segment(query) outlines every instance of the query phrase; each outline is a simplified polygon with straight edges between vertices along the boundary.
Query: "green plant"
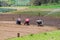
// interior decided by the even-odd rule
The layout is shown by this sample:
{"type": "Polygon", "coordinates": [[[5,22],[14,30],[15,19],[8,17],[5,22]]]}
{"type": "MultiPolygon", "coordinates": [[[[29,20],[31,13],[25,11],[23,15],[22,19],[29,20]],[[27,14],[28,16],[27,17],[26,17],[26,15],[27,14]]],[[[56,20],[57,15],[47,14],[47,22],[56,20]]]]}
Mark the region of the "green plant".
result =
{"type": "Polygon", "coordinates": [[[55,31],[43,33],[34,34],[33,37],[29,35],[18,38],[14,38],[8,39],[6,40],[60,40],[60,30],[56,31],[55,31]]]}

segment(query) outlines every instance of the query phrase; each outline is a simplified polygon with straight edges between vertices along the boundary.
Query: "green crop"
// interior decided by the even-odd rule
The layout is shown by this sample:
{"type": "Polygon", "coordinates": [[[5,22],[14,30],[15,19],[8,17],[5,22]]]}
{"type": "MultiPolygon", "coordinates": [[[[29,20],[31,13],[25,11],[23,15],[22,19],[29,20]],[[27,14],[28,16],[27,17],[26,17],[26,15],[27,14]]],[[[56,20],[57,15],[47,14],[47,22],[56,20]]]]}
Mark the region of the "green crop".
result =
{"type": "Polygon", "coordinates": [[[60,40],[60,30],[58,31],[48,32],[44,33],[34,34],[33,33],[31,37],[31,34],[29,35],[18,38],[14,38],[8,39],[6,40],[60,40]]]}
{"type": "Polygon", "coordinates": [[[60,5],[43,5],[41,6],[29,6],[29,8],[60,8],[60,5]]]}

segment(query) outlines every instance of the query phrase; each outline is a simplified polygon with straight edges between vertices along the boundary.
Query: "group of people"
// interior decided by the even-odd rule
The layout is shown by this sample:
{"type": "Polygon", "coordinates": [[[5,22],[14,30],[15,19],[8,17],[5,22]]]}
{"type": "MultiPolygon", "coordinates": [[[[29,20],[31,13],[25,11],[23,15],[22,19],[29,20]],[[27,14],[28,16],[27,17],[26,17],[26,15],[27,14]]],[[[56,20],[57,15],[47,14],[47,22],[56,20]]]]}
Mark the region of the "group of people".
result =
{"type": "MultiPolygon", "coordinates": [[[[43,20],[37,19],[36,22],[38,26],[43,26],[43,20]]],[[[30,25],[30,19],[28,18],[26,18],[24,22],[24,25],[30,25]]],[[[16,24],[21,25],[21,19],[19,17],[16,21],[16,24]]]]}
{"type": "MultiPolygon", "coordinates": [[[[26,18],[24,24],[25,26],[25,24],[28,25],[29,25],[30,19],[28,18],[26,18]]],[[[16,21],[16,24],[21,25],[21,19],[19,17],[16,21]]]]}

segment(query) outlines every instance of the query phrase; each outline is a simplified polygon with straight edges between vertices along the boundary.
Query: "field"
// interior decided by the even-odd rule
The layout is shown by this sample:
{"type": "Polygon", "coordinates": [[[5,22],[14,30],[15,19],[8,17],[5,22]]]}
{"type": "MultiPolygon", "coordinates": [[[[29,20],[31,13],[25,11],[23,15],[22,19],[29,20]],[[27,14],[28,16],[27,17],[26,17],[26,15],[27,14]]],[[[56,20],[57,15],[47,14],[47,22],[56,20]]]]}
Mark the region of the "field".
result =
{"type": "MultiPolygon", "coordinates": [[[[23,14],[34,15],[38,16],[40,12],[40,16],[43,16],[44,18],[45,15],[54,17],[60,17],[60,5],[51,5],[47,6],[43,5],[41,6],[34,6],[22,7],[0,7],[0,9],[3,9],[1,10],[0,11],[1,12],[4,12],[5,14],[9,14],[9,13],[5,13],[10,11],[10,15],[11,14],[23,14]],[[12,9],[11,10],[11,8],[12,8],[12,9]],[[48,14],[49,14],[50,15],[48,15],[48,14]]],[[[2,13],[0,13],[0,14],[1,14],[2,13]]]]}
{"type": "Polygon", "coordinates": [[[31,6],[28,8],[53,8],[51,9],[56,8],[60,8],[60,4],[56,5],[48,5],[36,6],[31,6]]]}
{"type": "Polygon", "coordinates": [[[21,15],[13,14],[1,14],[0,16],[1,20],[0,18],[0,40],[2,40],[7,39],[5,40],[12,38],[16,38],[17,37],[17,33],[20,33],[20,36],[25,36],[26,35],[39,33],[52,31],[59,30],[60,28],[60,20],[59,22],[60,19],[58,18],[56,18],[52,17],[54,18],[48,17],[43,17],[33,16],[25,15],[25,14],[20,16],[23,17],[20,19],[23,19],[22,22],[23,24],[24,22],[24,20],[26,17],[29,17],[31,21],[30,24],[32,25],[29,26],[21,24],[23,25],[17,25],[15,22],[15,20],[21,15]],[[44,21],[44,26],[42,27],[40,26],[39,28],[36,23],[37,22],[35,22],[37,18],[42,18],[44,21]],[[3,18],[1,18],[1,17],[2,17],[3,18]],[[34,20],[33,21],[33,19],[34,19],[34,20]],[[33,31],[34,31],[34,32],[33,33],[33,31]]]}
{"type": "MultiPolygon", "coordinates": [[[[44,6],[44,9],[43,6],[41,8],[39,6],[36,7],[35,6],[31,6],[31,7],[15,7],[15,8],[12,7],[8,7],[9,8],[17,9],[17,11],[13,11],[13,12],[3,12],[3,13],[0,13],[0,40],[5,40],[6,39],[6,40],[20,40],[21,39],[21,40],[30,40],[30,38],[31,38],[31,40],[34,38],[34,39],[37,38],[38,40],[40,40],[39,37],[41,37],[42,36],[43,37],[43,35],[45,40],[48,40],[49,39],[50,40],[51,38],[52,37],[53,40],[56,40],[57,39],[57,40],[59,40],[58,38],[59,38],[60,36],[59,36],[60,31],[57,32],[56,30],[60,30],[60,6],[58,6],[56,7],[54,6],[54,7],[53,6],[49,8],[46,8],[46,6],[44,6]],[[39,19],[42,19],[44,21],[44,26],[42,28],[41,26],[39,27],[37,25],[35,21],[39,18],[39,19]],[[32,21],[30,22],[31,25],[30,26],[27,26],[27,25],[23,25],[24,21],[25,18],[30,18],[30,21],[32,21]],[[18,25],[15,22],[18,17],[20,17],[22,19],[22,25],[18,25]],[[17,38],[17,33],[20,33],[21,38],[17,38]],[[31,34],[34,34],[32,37],[32,38],[30,37],[31,34]],[[47,35],[44,34],[47,32],[47,35]],[[56,35],[55,35],[55,32],[56,32],[56,35]],[[56,39],[55,39],[55,36],[56,36],[56,39]],[[45,39],[45,36],[47,39],[45,39]],[[52,36],[50,36],[51,34],[52,36]],[[41,36],[38,35],[41,35],[41,36]],[[53,32],[53,31],[55,31],[53,32]],[[50,34],[50,33],[52,33],[50,34]],[[27,35],[29,35],[27,36],[27,35]],[[50,37],[48,38],[48,37],[50,37]],[[38,8],[37,7],[38,7],[38,8]],[[53,8],[52,7],[53,7],[53,8]],[[52,32],[51,31],[52,31],[52,32]],[[36,36],[36,37],[35,36],[36,36]],[[11,39],[10,39],[11,38],[11,39]],[[24,39],[23,38],[24,38],[24,39]],[[25,39],[26,38],[26,39],[25,39]]],[[[43,38],[40,39],[43,40],[43,38]]],[[[6,9],[7,7],[5,7],[6,9]]],[[[1,8],[1,7],[0,8],[1,8]]]]}
{"type": "Polygon", "coordinates": [[[0,40],[2,40],[6,39],[7,40],[9,37],[9,39],[12,38],[17,37],[17,33],[20,33],[20,36],[25,36],[26,35],[39,33],[51,31],[57,30],[58,28],[50,26],[39,27],[36,25],[31,25],[29,26],[21,24],[23,25],[19,25],[15,24],[15,21],[9,21],[11,22],[7,21],[3,21],[5,22],[1,21],[0,24],[0,40]],[[34,31],[34,32],[33,33],[33,31],[34,31]]]}
{"type": "Polygon", "coordinates": [[[38,34],[31,34],[27,36],[19,37],[8,39],[9,40],[60,40],[60,29],[59,31],[55,31],[42,33],[38,34]]]}

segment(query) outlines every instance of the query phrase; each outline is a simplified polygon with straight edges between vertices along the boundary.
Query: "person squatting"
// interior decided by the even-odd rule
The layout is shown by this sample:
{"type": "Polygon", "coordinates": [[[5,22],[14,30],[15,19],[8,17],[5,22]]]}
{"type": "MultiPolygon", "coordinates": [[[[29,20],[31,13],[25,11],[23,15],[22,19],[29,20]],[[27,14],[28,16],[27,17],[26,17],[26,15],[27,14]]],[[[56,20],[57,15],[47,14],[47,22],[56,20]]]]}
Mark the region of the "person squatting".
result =
{"type": "MultiPolygon", "coordinates": [[[[39,19],[37,19],[36,22],[38,26],[43,26],[43,20],[39,19]]],[[[27,17],[24,21],[24,25],[30,25],[30,19],[28,18],[27,17]]],[[[21,18],[19,18],[16,20],[16,24],[21,25],[21,18]]]]}
{"type": "Polygon", "coordinates": [[[30,24],[30,19],[28,18],[26,18],[24,24],[24,25],[27,24],[25,25],[30,25],[29,22],[30,24]]]}
{"type": "Polygon", "coordinates": [[[43,20],[37,19],[39,20],[36,20],[37,25],[39,26],[43,26],[43,20]]]}
{"type": "Polygon", "coordinates": [[[16,21],[16,24],[21,25],[21,19],[19,17],[16,21]]]}

